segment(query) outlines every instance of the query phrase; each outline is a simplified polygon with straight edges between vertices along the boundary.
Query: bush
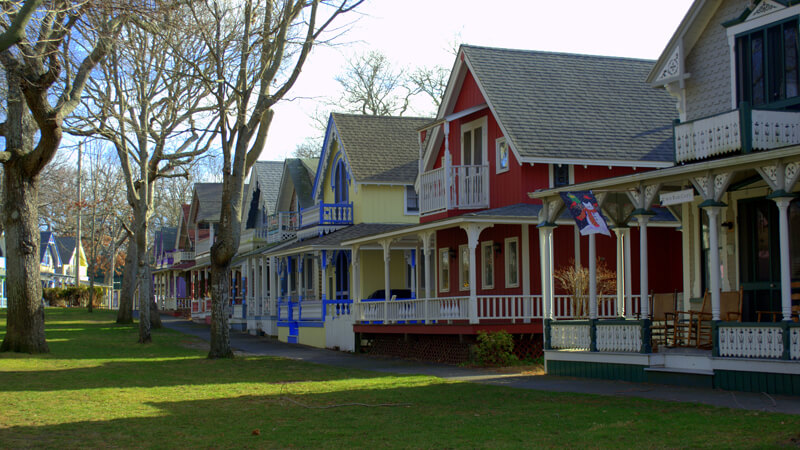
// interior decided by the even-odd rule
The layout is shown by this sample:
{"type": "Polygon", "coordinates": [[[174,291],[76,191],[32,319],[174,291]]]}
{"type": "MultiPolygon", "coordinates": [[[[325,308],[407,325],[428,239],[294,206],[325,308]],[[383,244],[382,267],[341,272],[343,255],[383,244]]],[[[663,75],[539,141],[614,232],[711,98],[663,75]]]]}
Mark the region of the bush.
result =
{"type": "MultiPolygon", "coordinates": [[[[76,306],[84,307],[88,306],[90,295],[90,287],[81,285],[83,286],[69,286],[61,288],[47,288],[43,289],[43,298],[47,301],[50,306],[60,307],[69,306],[76,306]]],[[[101,306],[103,293],[101,288],[95,287],[93,306],[97,307],[101,306]]]]}
{"type": "Polygon", "coordinates": [[[517,362],[517,358],[514,354],[514,345],[513,336],[502,329],[501,331],[491,333],[489,332],[479,331],[477,339],[478,343],[475,350],[475,354],[478,364],[485,366],[503,366],[512,364],[517,362]]]}

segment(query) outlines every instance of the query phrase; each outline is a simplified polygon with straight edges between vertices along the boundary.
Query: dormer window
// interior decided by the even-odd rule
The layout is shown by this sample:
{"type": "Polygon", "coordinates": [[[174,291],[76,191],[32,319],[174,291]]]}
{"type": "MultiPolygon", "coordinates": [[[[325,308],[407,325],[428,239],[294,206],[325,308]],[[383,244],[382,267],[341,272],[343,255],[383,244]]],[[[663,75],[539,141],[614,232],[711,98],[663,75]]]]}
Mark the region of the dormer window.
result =
{"type": "Polygon", "coordinates": [[[790,100],[800,100],[800,71],[797,66],[800,59],[798,40],[798,19],[795,17],[736,36],[737,102],[748,101],[753,107],[769,104],[779,107],[794,103],[790,100]]]}

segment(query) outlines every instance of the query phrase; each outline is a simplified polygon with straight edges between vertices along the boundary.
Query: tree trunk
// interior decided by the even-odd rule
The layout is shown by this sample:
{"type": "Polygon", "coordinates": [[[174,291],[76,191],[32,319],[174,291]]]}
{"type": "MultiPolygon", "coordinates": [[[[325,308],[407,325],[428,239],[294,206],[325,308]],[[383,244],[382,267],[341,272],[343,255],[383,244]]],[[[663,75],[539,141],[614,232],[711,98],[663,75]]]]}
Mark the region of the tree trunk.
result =
{"type": "Polygon", "coordinates": [[[133,239],[129,239],[128,243],[120,295],[120,301],[117,319],[116,323],[125,324],[129,324],[133,323],[133,315],[132,315],[134,300],[134,295],[136,288],[138,261],[136,257],[136,244],[133,239]]]}
{"type": "Polygon", "coordinates": [[[48,353],[49,349],[45,335],[45,316],[42,298],[42,286],[40,280],[40,238],[38,224],[38,176],[29,177],[18,164],[7,163],[4,168],[4,202],[3,211],[6,236],[6,259],[13,263],[7,264],[7,294],[8,302],[6,334],[0,347],[0,351],[8,351],[32,353],[48,353]]]}
{"type": "MultiPolygon", "coordinates": [[[[134,222],[138,225],[135,230],[135,239],[137,252],[138,270],[137,270],[140,298],[139,305],[139,343],[149,343],[152,341],[151,332],[151,320],[152,300],[150,295],[152,282],[146,246],[147,238],[147,223],[146,218],[136,217],[134,222]]],[[[137,210],[134,215],[139,215],[137,210]]]]}
{"type": "Polygon", "coordinates": [[[212,359],[221,358],[233,358],[234,354],[230,346],[229,329],[229,298],[230,290],[229,265],[219,266],[212,263],[211,268],[211,280],[212,312],[210,336],[210,349],[208,358],[212,359]]]}

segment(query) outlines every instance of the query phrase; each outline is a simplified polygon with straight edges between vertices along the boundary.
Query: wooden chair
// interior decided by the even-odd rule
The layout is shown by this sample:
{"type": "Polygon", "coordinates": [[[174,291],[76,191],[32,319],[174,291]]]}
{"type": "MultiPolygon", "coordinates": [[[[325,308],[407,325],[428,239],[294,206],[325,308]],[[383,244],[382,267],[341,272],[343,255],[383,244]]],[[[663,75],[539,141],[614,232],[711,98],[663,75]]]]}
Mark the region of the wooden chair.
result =
{"type": "MultiPolygon", "coordinates": [[[[793,321],[797,322],[800,315],[800,282],[793,282],[791,285],[791,317],[793,321]],[[798,304],[794,303],[798,302],[798,304]]],[[[757,321],[762,322],[766,317],[771,322],[780,322],[783,318],[783,311],[761,311],[757,311],[757,321]]]]}
{"type": "Polygon", "coordinates": [[[653,348],[657,348],[659,345],[670,346],[674,345],[674,318],[676,311],[676,299],[677,297],[675,293],[652,294],[652,322],[651,327],[653,348]]]}
{"type": "MultiPolygon", "coordinates": [[[[725,291],[720,293],[720,320],[729,321],[741,322],[741,309],[743,293],[742,287],[737,291],[725,291]]],[[[713,345],[712,324],[713,315],[709,312],[697,312],[691,321],[696,328],[695,334],[696,338],[696,346],[699,348],[709,348],[713,345]]],[[[710,310],[711,306],[710,295],[707,295],[710,310]]]]}
{"type": "Polygon", "coordinates": [[[694,325],[696,322],[696,316],[706,313],[711,314],[711,306],[710,295],[707,291],[703,298],[701,309],[697,310],[681,311],[676,311],[673,317],[673,341],[675,346],[687,346],[698,345],[698,341],[695,334],[697,330],[694,325]]]}

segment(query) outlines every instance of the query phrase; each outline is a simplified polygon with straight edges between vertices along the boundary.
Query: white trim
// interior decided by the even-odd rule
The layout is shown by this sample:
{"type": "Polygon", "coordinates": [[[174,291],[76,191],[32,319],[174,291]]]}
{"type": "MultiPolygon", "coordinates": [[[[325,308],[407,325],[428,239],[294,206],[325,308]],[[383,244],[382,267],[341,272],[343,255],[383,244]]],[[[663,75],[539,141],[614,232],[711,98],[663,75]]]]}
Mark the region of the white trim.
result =
{"type": "Polygon", "coordinates": [[[529,157],[520,159],[520,164],[535,164],[539,163],[550,164],[565,164],[574,165],[597,166],[629,167],[636,168],[640,167],[645,168],[665,168],[672,167],[676,164],[672,162],[644,161],[630,160],[600,160],[565,158],[553,158],[529,157]]]}
{"type": "Polygon", "coordinates": [[[734,36],[740,34],[780,21],[800,14],[800,5],[796,5],[791,7],[785,8],[775,12],[761,15],[759,17],[752,19],[748,19],[744,22],[730,27],[726,30],[728,36],[734,36]]]}
{"type": "Polygon", "coordinates": [[[403,211],[405,216],[420,216],[419,205],[419,196],[415,189],[413,185],[404,185],[403,194],[403,211]],[[414,192],[417,196],[417,211],[409,211],[408,207],[409,191],[410,187],[410,192],[414,192]]]}
{"type": "Polygon", "coordinates": [[[459,291],[470,291],[469,278],[469,272],[471,269],[469,263],[470,259],[469,258],[470,247],[466,244],[463,244],[458,246],[458,262],[459,284],[459,291]],[[466,278],[468,279],[464,280],[463,277],[465,276],[464,272],[465,268],[467,271],[466,278]],[[465,255],[467,259],[465,264],[464,257],[465,255]]]}
{"type": "MultiPolygon", "coordinates": [[[[554,174],[555,166],[560,166],[565,164],[548,164],[548,173],[549,177],[548,186],[551,189],[555,188],[554,184],[555,180],[554,174]]],[[[566,164],[568,168],[568,186],[575,184],[574,177],[574,167],[576,166],[570,164],[566,164]]]]}
{"type": "Polygon", "coordinates": [[[510,146],[507,140],[504,136],[495,140],[495,150],[496,170],[496,174],[504,173],[510,171],[511,159],[511,155],[510,146]],[[506,166],[504,169],[501,165],[500,150],[501,144],[505,144],[507,156],[506,157],[506,166]]]}
{"type": "Polygon", "coordinates": [[[451,268],[449,252],[449,247],[442,247],[436,252],[437,260],[437,288],[438,292],[450,292],[450,276],[451,268]],[[447,261],[447,275],[446,277],[442,275],[443,267],[442,261],[447,261]],[[442,285],[446,281],[446,286],[442,285]],[[443,254],[445,258],[442,258],[443,254]]]}
{"type": "Polygon", "coordinates": [[[517,288],[520,284],[520,265],[519,256],[520,254],[519,237],[510,237],[504,240],[505,283],[505,288],[517,288]],[[509,249],[512,242],[516,245],[516,282],[512,283],[510,280],[510,275],[511,271],[509,267],[510,263],[509,255],[510,253],[509,249]]]}
{"type": "Polygon", "coordinates": [[[482,160],[480,164],[475,161],[471,161],[471,165],[488,165],[488,153],[487,149],[488,143],[488,121],[486,115],[473,121],[460,125],[460,138],[461,156],[460,165],[466,165],[465,160],[464,135],[471,132],[472,136],[473,147],[471,151],[474,149],[474,130],[481,129],[482,160]]]}
{"type": "Polygon", "coordinates": [[[481,252],[481,288],[485,290],[494,289],[495,283],[496,273],[494,261],[494,241],[485,241],[480,244],[481,252]],[[491,263],[491,283],[486,283],[487,263],[491,263]],[[488,246],[490,258],[486,258],[486,249],[488,246]]]}
{"type": "Polygon", "coordinates": [[[445,116],[444,121],[449,122],[460,119],[467,116],[483,110],[488,108],[488,105],[485,103],[478,105],[462,110],[458,112],[449,114],[450,115],[445,116]]]}

